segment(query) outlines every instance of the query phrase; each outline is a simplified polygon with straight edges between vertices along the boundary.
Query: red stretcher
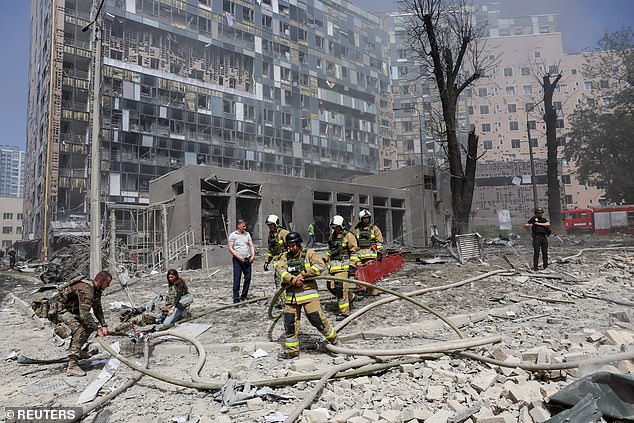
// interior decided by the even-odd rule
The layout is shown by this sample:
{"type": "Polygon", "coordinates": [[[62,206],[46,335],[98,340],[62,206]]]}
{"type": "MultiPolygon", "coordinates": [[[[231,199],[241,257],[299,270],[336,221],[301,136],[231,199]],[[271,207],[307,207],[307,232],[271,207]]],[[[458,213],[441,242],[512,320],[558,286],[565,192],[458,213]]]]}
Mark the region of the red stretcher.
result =
{"type": "MultiPolygon", "coordinates": [[[[382,261],[374,260],[358,267],[355,274],[355,279],[366,282],[375,284],[386,277],[402,268],[404,264],[404,258],[400,252],[382,256],[382,261]]],[[[365,286],[356,286],[360,290],[364,290],[365,286]]]]}

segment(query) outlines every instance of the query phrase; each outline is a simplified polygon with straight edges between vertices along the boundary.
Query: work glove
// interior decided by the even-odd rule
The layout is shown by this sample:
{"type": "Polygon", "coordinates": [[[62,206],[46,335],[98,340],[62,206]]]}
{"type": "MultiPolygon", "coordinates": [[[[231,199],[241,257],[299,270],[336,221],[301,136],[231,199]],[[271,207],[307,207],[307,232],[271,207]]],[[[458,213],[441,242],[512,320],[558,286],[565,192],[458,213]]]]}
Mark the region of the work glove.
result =
{"type": "Polygon", "coordinates": [[[267,262],[265,262],[263,266],[264,271],[268,271],[269,263],[267,262]]]}
{"type": "Polygon", "coordinates": [[[348,278],[352,278],[352,280],[355,276],[356,271],[356,267],[354,266],[349,266],[348,273],[348,278]]]}
{"type": "Polygon", "coordinates": [[[382,260],[382,252],[378,251],[377,254],[377,261],[381,262],[382,260]]]}

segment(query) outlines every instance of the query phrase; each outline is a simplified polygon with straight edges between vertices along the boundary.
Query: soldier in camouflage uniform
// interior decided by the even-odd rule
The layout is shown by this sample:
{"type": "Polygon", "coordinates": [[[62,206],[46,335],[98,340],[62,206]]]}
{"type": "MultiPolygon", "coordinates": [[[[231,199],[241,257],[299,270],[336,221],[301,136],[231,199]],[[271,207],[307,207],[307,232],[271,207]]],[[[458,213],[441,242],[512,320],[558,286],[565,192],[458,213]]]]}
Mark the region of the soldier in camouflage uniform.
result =
{"type": "Polygon", "coordinates": [[[81,347],[93,331],[97,331],[97,336],[107,336],[109,332],[103,313],[101,298],[103,290],[109,287],[112,277],[107,271],[101,271],[96,275],[94,280],[81,280],[70,283],[60,289],[60,301],[63,306],[63,310],[57,317],[59,321],[67,325],[71,331],[71,341],[69,349],[69,364],[66,372],[68,376],[85,376],[86,374],[78,365],[79,356],[81,347]],[[97,321],[92,317],[91,310],[93,311],[97,321]]]}
{"type": "MultiPolygon", "coordinates": [[[[330,220],[329,225],[332,231],[328,243],[329,248],[325,256],[325,260],[328,265],[329,273],[333,276],[348,278],[354,278],[356,270],[358,247],[356,237],[345,228],[345,223],[342,216],[336,215],[330,220]]],[[[342,320],[350,315],[350,303],[355,300],[355,295],[350,289],[349,282],[339,281],[329,281],[328,286],[328,290],[338,299],[338,309],[337,320],[342,320]]]]}
{"type": "Polygon", "coordinates": [[[284,351],[278,356],[283,359],[298,357],[300,352],[299,339],[301,310],[303,308],[310,323],[333,345],[337,343],[337,334],[334,328],[323,314],[320,306],[317,281],[304,279],[326,273],[326,267],[324,262],[314,250],[305,249],[301,247],[302,239],[298,232],[290,232],[286,238],[288,249],[280,258],[276,271],[280,274],[282,284],[286,286],[285,298],[286,302],[283,313],[285,332],[285,344],[284,351]]]}
{"type": "MultiPolygon", "coordinates": [[[[272,264],[274,270],[276,268],[280,257],[283,253],[287,251],[287,247],[285,239],[289,232],[289,231],[280,226],[280,218],[276,215],[269,215],[265,222],[269,228],[268,245],[268,253],[264,263],[264,271],[268,271],[269,265],[272,264]]],[[[280,288],[281,284],[279,274],[275,271],[274,280],[276,290],[280,288]]],[[[277,305],[279,309],[283,307],[283,301],[281,298],[281,303],[277,305]]]]}

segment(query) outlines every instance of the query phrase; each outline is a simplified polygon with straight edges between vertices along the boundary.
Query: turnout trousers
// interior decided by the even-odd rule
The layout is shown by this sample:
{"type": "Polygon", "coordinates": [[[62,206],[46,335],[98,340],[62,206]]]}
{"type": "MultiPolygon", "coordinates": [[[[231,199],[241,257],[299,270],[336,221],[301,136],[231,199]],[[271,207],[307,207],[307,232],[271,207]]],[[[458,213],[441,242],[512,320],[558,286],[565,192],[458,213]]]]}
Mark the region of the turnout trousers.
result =
{"type": "MultiPolygon", "coordinates": [[[[354,297],[354,293],[350,289],[350,285],[348,282],[340,281],[331,281],[328,281],[327,289],[337,298],[338,304],[338,314],[344,316],[350,316],[350,302],[354,297]]],[[[333,276],[347,278],[348,276],[348,270],[344,270],[342,271],[334,271],[329,274],[333,276]]]]}
{"type": "Polygon", "coordinates": [[[283,311],[285,334],[285,342],[284,351],[289,355],[298,357],[300,350],[299,340],[301,312],[303,308],[307,318],[312,325],[333,345],[337,342],[337,334],[334,328],[322,313],[321,307],[318,297],[307,302],[300,304],[287,302],[283,311]]]}

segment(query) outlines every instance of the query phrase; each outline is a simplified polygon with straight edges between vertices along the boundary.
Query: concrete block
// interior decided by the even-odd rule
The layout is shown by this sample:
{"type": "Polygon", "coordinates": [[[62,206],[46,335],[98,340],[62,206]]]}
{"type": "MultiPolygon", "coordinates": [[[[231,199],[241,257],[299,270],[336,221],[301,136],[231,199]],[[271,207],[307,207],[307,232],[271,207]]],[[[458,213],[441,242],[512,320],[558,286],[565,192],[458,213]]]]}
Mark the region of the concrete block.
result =
{"type": "Polygon", "coordinates": [[[532,417],[530,416],[528,407],[524,406],[520,409],[518,418],[516,423],[534,423],[532,417]]]}
{"type": "Polygon", "coordinates": [[[447,423],[448,419],[452,416],[451,412],[447,410],[439,410],[428,418],[429,419],[423,420],[427,423],[447,423]]]}
{"type": "Polygon", "coordinates": [[[542,400],[541,388],[541,384],[536,381],[528,381],[522,384],[514,385],[509,386],[509,393],[508,397],[515,402],[533,403],[531,402],[542,400]]]}
{"type": "Polygon", "coordinates": [[[310,410],[304,410],[303,417],[307,423],[328,423],[330,417],[327,409],[323,408],[318,408],[310,410]]]}
{"type": "Polygon", "coordinates": [[[399,370],[403,373],[410,374],[408,375],[412,375],[414,374],[416,370],[416,366],[413,364],[403,364],[399,366],[399,370]]]}
{"type": "Polygon", "coordinates": [[[541,346],[526,351],[522,353],[522,360],[527,362],[536,363],[536,361],[539,355],[540,351],[544,349],[544,348],[545,347],[541,346]]]}
{"type": "Polygon", "coordinates": [[[540,364],[548,364],[553,362],[554,353],[551,349],[547,348],[540,350],[537,357],[537,363],[540,364]]]}
{"type": "Polygon", "coordinates": [[[610,329],[605,331],[605,335],[607,339],[609,344],[616,345],[628,345],[634,343],[634,333],[628,331],[620,330],[622,331],[610,329]]]}
{"type": "Polygon", "coordinates": [[[352,382],[352,387],[356,388],[371,385],[371,382],[369,377],[365,376],[357,378],[355,378],[352,382]]]}
{"type": "Polygon", "coordinates": [[[431,417],[433,413],[429,410],[418,408],[414,408],[416,409],[411,409],[403,411],[402,416],[403,420],[406,421],[414,420],[417,421],[427,421],[431,417]]]}
{"type": "Polygon", "coordinates": [[[361,416],[371,422],[375,422],[380,420],[380,416],[379,415],[376,411],[372,410],[364,410],[361,416]]]}
{"type": "Polygon", "coordinates": [[[555,394],[556,393],[561,389],[559,384],[555,383],[551,383],[547,384],[542,384],[540,391],[543,397],[545,398],[555,394]]]}
{"type": "Polygon", "coordinates": [[[541,407],[535,407],[528,412],[535,423],[540,423],[544,422],[549,419],[550,419],[551,415],[550,412],[545,409],[541,407]]]}
{"type": "Polygon", "coordinates": [[[358,409],[346,409],[341,411],[331,419],[335,423],[345,423],[350,419],[353,417],[359,416],[360,412],[358,409]]]}
{"type": "MultiPolygon", "coordinates": [[[[231,420],[229,416],[224,416],[224,415],[222,416],[218,416],[214,417],[213,422],[214,423],[231,423],[231,420]]],[[[201,421],[202,423],[202,418],[201,421]]]]}
{"type": "MultiPolygon", "coordinates": [[[[509,376],[515,373],[516,369],[515,367],[500,367],[500,369],[501,373],[505,376],[509,376]]],[[[503,361],[506,363],[514,364],[516,363],[520,363],[521,359],[517,357],[511,356],[508,357],[508,358],[503,361]]]]}
{"type": "Polygon", "coordinates": [[[304,358],[300,358],[302,359],[293,360],[293,361],[290,366],[291,370],[300,372],[314,370],[316,367],[315,363],[312,359],[304,358]]]}
{"type": "Polygon", "coordinates": [[[379,413],[381,419],[382,419],[390,423],[399,423],[402,421],[401,416],[401,412],[398,410],[385,410],[379,413]]]}
{"type": "Polygon", "coordinates": [[[429,401],[438,401],[442,400],[445,393],[445,387],[440,385],[432,385],[427,387],[426,399],[429,401]]]}
{"type": "Polygon", "coordinates": [[[482,392],[486,390],[494,384],[497,377],[497,373],[493,370],[484,370],[478,374],[473,378],[471,382],[471,386],[478,392],[482,392]]]}
{"type": "Polygon", "coordinates": [[[346,423],[371,423],[371,421],[363,417],[359,416],[355,416],[346,421],[348,422],[346,423]]]}

